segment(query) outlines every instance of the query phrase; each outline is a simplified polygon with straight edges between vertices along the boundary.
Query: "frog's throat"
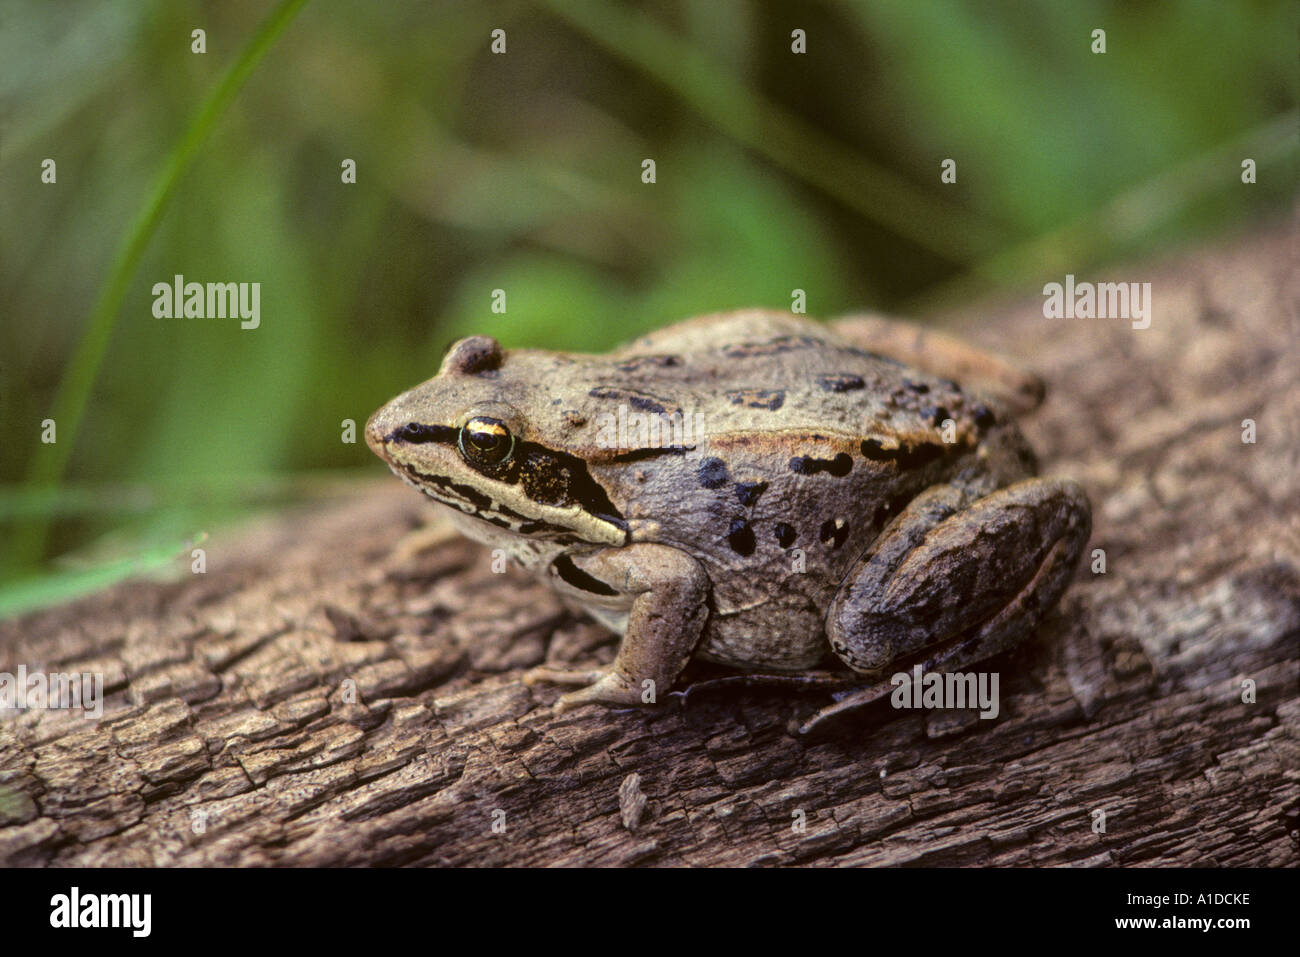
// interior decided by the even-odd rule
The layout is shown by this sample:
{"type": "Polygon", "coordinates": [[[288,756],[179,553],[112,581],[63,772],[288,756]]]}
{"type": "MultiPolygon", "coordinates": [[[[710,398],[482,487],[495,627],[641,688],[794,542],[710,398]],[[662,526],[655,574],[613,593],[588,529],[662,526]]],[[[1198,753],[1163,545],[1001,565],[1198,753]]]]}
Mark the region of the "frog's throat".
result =
{"type": "Polygon", "coordinates": [[[625,545],[630,539],[629,526],[600,486],[591,479],[583,465],[576,484],[578,490],[567,504],[552,505],[539,502],[529,497],[520,482],[493,481],[492,494],[456,480],[451,476],[431,472],[404,457],[400,446],[391,446],[387,449],[390,468],[404,481],[438,501],[499,528],[523,537],[562,541],[575,538],[592,544],[625,545]]]}

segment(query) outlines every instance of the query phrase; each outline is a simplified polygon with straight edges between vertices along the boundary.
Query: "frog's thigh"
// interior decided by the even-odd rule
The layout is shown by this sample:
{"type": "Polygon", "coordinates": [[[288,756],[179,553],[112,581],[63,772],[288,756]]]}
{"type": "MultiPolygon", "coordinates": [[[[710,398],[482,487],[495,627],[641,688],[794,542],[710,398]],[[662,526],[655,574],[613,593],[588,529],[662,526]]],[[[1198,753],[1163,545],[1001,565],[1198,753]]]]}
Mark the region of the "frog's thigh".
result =
{"type": "Polygon", "coordinates": [[[621,592],[635,595],[630,609],[627,628],[612,667],[599,675],[590,686],[562,697],[561,708],[593,701],[617,704],[641,703],[645,680],[653,681],[657,694],[666,693],[688,663],[707,620],[709,581],[700,563],[682,551],[663,545],[642,543],[577,557],[573,561],[582,571],[621,592]]]}
{"type": "Polygon", "coordinates": [[[1068,480],[1028,479],[966,504],[967,493],[953,486],[936,486],[913,501],[850,572],[828,611],[827,630],[834,652],[854,670],[871,672],[948,639],[963,635],[962,648],[978,652],[972,660],[996,654],[1020,641],[1062,594],[1090,534],[1090,508],[1080,486],[1068,480]]]}
{"type": "Polygon", "coordinates": [[[975,347],[960,339],[924,328],[916,324],[872,315],[847,315],[828,324],[840,336],[867,350],[895,359],[920,370],[968,385],[983,388],[1006,401],[1013,412],[1019,414],[1031,411],[1041,403],[1046,387],[1038,377],[1016,366],[1008,359],[975,347]]]}

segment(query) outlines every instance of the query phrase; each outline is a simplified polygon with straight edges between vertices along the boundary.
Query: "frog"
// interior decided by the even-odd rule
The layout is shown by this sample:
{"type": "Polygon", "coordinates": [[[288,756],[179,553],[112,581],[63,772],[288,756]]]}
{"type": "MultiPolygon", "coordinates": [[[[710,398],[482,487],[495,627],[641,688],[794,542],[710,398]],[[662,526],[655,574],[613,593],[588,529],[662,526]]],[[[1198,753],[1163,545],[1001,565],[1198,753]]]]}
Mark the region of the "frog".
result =
{"type": "Polygon", "coordinates": [[[657,703],[695,659],[744,676],[852,676],[860,684],[818,714],[825,719],[880,697],[892,670],[955,671],[1010,649],[1035,631],[1069,585],[1091,532],[1090,500],[1073,479],[1039,476],[1036,456],[1016,422],[1044,399],[1042,380],[994,353],[972,347],[953,335],[884,316],[856,313],[827,322],[783,311],[745,309],[699,316],[649,332],[606,354],[505,348],[492,336],[468,336],[449,345],[436,376],[385,403],[366,422],[365,441],[398,477],[441,505],[461,534],[503,553],[622,640],[610,665],[590,668],[534,667],[521,676],[525,684],[572,686],[552,704],[559,711],[590,704],[624,707],[657,703]]]}

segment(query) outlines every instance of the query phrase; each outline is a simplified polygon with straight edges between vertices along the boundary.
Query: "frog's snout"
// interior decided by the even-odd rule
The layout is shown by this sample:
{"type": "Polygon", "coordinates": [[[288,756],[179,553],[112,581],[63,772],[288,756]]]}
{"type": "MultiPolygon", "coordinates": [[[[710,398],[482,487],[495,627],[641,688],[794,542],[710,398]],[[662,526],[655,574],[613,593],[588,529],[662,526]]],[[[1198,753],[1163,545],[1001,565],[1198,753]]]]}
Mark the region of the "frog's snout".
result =
{"type": "Polygon", "coordinates": [[[370,449],[378,456],[386,461],[388,460],[384,439],[387,430],[383,414],[387,407],[385,406],[375,411],[368,419],[364,429],[365,440],[370,449]]]}

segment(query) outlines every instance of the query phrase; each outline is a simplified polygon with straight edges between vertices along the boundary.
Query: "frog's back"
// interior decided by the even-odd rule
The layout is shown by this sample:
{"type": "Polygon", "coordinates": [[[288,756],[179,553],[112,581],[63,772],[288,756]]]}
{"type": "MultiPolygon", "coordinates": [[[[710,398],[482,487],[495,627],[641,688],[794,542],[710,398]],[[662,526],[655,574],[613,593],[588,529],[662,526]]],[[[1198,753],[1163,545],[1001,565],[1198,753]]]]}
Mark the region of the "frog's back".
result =
{"type": "Polygon", "coordinates": [[[630,492],[621,502],[637,540],[659,541],[685,550],[703,563],[714,585],[715,613],[704,646],[707,656],[733,663],[760,642],[769,665],[803,667],[820,652],[821,613],[849,567],[903,506],[924,488],[962,469],[978,469],[974,456],[994,414],[982,402],[952,382],[924,374],[851,344],[820,323],[781,313],[747,312],[690,320],[648,336],[610,356],[603,377],[588,393],[612,415],[617,407],[682,418],[688,440],[682,448],[662,436],[649,447],[622,447],[602,457],[593,450],[594,471],[640,465],[635,483],[610,483],[630,492]]]}
{"type": "Polygon", "coordinates": [[[952,419],[948,444],[970,442],[994,417],[988,405],[953,382],[919,372],[896,361],[858,347],[819,322],[784,313],[750,310],[691,319],[641,338],[613,355],[604,395],[644,409],[697,414],[705,418],[700,427],[711,434],[788,431],[830,431],[858,439],[934,435],[936,442],[943,422],[952,419]]]}

